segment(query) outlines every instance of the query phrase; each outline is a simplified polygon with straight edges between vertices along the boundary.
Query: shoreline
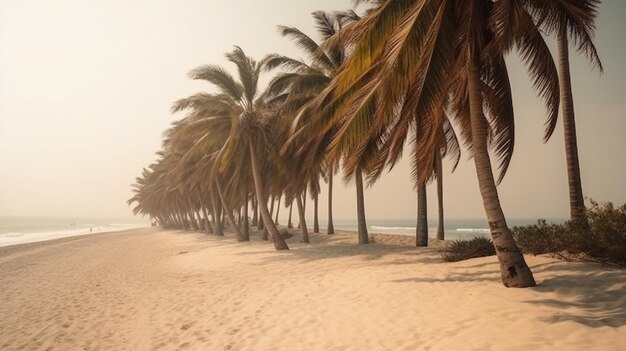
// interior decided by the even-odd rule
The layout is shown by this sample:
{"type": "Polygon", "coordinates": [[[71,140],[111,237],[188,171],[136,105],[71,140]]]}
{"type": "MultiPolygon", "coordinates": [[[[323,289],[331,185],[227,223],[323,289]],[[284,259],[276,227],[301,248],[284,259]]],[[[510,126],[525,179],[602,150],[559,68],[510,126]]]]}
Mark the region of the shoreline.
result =
{"type": "MultiPolygon", "coordinates": [[[[0,242],[0,249],[8,247],[46,242],[71,238],[90,236],[102,234],[106,234],[113,233],[129,231],[147,228],[151,228],[148,226],[139,226],[137,227],[125,228],[121,228],[117,230],[108,229],[104,231],[97,231],[86,233],[67,233],[67,231],[59,231],[54,234],[60,236],[50,237],[40,237],[34,238],[34,240],[7,244],[0,242]]],[[[20,236],[39,235],[51,233],[49,232],[35,232],[33,233],[20,233],[20,236]]]]}
{"type": "MultiPolygon", "coordinates": [[[[116,230],[109,230],[98,232],[75,234],[70,234],[63,236],[38,240],[7,244],[0,243],[0,249],[17,246],[58,241],[65,239],[76,238],[131,231],[152,228],[156,230],[167,231],[172,231],[171,229],[167,229],[160,227],[143,226],[116,230]]],[[[415,234],[406,234],[375,232],[369,232],[370,240],[379,244],[398,245],[415,245],[415,234]]],[[[352,234],[356,235],[356,230],[336,229],[336,233],[341,234],[352,234]]],[[[279,228],[287,229],[294,236],[298,236],[300,232],[297,228],[288,229],[284,226],[278,225],[279,228]]],[[[438,246],[437,242],[442,242],[434,237],[429,236],[429,244],[433,243],[438,246]]],[[[180,231],[181,233],[198,234],[206,234],[202,232],[201,231],[189,231],[180,231]]],[[[315,233],[326,235],[326,229],[320,229],[320,233],[315,233]]],[[[23,235],[34,234],[40,234],[38,233],[26,233],[23,235]]],[[[251,233],[258,230],[251,228],[251,233]]],[[[444,242],[451,241],[446,239],[444,242]]],[[[315,234],[311,232],[308,234],[315,234]]]]}
{"type": "Polygon", "coordinates": [[[36,241],[26,242],[0,246],[0,259],[5,252],[6,251],[25,251],[49,245],[53,245],[80,240],[82,240],[93,237],[104,236],[115,234],[124,234],[128,232],[133,232],[139,230],[150,228],[151,227],[143,227],[139,228],[133,228],[114,231],[109,231],[92,233],[73,235],[36,241]]]}
{"type": "Polygon", "coordinates": [[[47,349],[220,350],[371,350],[530,349],[534,350],[577,349],[603,350],[620,349],[626,328],[626,271],[589,263],[564,262],[541,256],[525,256],[539,283],[536,288],[508,289],[501,285],[497,260],[493,256],[452,263],[443,263],[435,247],[422,248],[394,243],[357,245],[354,233],[341,231],[333,235],[310,233],[312,244],[301,244],[297,235],[287,240],[292,250],[277,252],[254,231],[251,242],[237,242],[232,233],[222,237],[200,233],[146,228],[59,239],[0,248],[0,345],[0,349],[43,350],[47,349]]]}

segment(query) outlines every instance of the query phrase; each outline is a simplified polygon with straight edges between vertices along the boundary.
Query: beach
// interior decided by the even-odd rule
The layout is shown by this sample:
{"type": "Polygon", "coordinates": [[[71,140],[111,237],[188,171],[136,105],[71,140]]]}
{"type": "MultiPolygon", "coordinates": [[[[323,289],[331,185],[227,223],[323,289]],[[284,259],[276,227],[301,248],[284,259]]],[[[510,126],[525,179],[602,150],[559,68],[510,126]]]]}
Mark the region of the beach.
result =
{"type": "Polygon", "coordinates": [[[358,246],[355,233],[343,232],[333,235],[311,234],[312,244],[300,244],[298,235],[288,240],[291,250],[279,252],[254,234],[251,242],[237,242],[232,235],[220,237],[197,233],[146,228],[119,232],[75,237],[0,248],[0,350],[414,350],[620,350],[626,333],[626,271],[597,264],[566,262],[543,256],[525,256],[538,282],[537,288],[507,289],[502,286],[496,256],[451,263],[440,260],[437,242],[430,248],[419,248],[392,236],[374,236],[374,244],[358,246]]]}

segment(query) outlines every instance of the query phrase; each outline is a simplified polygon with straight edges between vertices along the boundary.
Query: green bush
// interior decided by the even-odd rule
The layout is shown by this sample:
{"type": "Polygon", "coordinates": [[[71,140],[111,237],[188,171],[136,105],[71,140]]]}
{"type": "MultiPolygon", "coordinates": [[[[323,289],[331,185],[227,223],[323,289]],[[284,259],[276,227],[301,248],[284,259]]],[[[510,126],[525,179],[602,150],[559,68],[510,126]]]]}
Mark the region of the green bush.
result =
{"type": "Polygon", "coordinates": [[[489,256],[495,255],[495,249],[491,240],[487,238],[475,238],[468,241],[461,240],[453,241],[444,251],[441,256],[445,261],[454,262],[473,258],[489,256]]]}
{"type": "Polygon", "coordinates": [[[513,233],[518,246],[522,248],[524,253],[528,253],[534,255],[549,253],[553,253],[562,251],[571,246],[570,239],[569,230],[567,226],[563,224],[547,224],[544,219],[539,219],[535,225],[516,227],[513,228],[513,233]]]}
{"type": "Polygon", "coordinates": [[[611,202],[601,205],[592,201],[592,206],[587,211],[587,216],[589,224],[588,231],[584,224],[570,224],[572,230],[579,239],[577,241],[578,249],[597,261],[606,263],[610,263],[622,266],[626,266],[626,204],[616,209],[611,202]]]}
{"type": "Polygon", "coordinates": [[[518,244],[525,253],[535,254],[549,253],[568,260],[573,257],[584,260],[601,262],[623,266],[626,266],[626,204],[616,209],[611,202],[601,205],[591,200],[591,206],[586,212],[587,222],[574,222],[568,221],[563,224],[546,224],[545,220],[539,220],[536,225],[517,227],[513,228],[513,233],[518,244]]]}

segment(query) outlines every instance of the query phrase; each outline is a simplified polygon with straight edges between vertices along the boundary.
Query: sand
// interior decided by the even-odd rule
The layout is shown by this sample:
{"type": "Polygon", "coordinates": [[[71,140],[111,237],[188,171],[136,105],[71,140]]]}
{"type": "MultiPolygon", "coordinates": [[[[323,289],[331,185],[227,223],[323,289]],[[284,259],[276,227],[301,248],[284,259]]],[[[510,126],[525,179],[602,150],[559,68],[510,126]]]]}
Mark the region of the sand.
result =
{"type": "Polygon", "coordinates": [[[621,350],[626,340],[626,271],[589,263],[568,263],[545,257],[526,257],[540,285],[527,289],[507,289],[501,285],[495,256],[455,263],[443,263],[436,248],[416,248],[409,245],[374,244],[358,247],[354,234],[323,235],[312,234],[313,245],[298,244],[298,236],[289,240],[292,250],[278,253],[266,242],[237,243],[232,237],[221,238],[195,233],[143,229],[131,231],[72,238],[0,248],[0,350],[7,350],[353,350],[621,350]]]}

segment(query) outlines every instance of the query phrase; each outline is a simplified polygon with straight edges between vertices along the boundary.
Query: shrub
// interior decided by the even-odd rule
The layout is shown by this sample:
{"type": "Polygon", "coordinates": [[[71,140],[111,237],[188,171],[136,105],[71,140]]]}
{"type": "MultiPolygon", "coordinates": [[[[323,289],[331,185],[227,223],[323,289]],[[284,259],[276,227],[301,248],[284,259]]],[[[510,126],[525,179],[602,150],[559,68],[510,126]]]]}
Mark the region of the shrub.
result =
{"type": "Polygon", "coordinates": [[[294,236],[289,230],[284,228],[280,228],[279,231],[280,236],[285,240],[290,238],[294,236]]]}
{"type": "Polygon", "coordinates": [[[626,266],[626,204],[616,209],[611,202],[602,205],[591,200],[591,207],[586,210],[587,222],[574,222],[568,221],[563,224],[546,224],[545,220],[539,220],[536,225],[517,227],[513,228],[515,239],[524,252],[535,255],[545,253],[552,254],[564,259],[568,260],[574,256],[579,259],[626,266]]]}
{"type": "Polygon", "coordinates": [[[564,250],[572,244],[568,242],[570,237],[569,230],[566,225],[560,224],[547,224],[544,219],[539,219],[535,225],[516,227],[513,228],[513,234],[518,245],[526,253],[534,255],[559,252],[564,250]]]}
{"type": "Polygon", "coordinates": [[[444,251],[441,256],[445,261],[454,262],[468,259],[495,255],[495,249],[491,240],[487,238],[475,238],[468,241],[461,240],[453,241],[444,251]]]}
{"type": "Polygon", "coordinates": [[[622,266],[626,266],[626,204],[618,208],[614,208],[613,204],[609,202],[603,205],[591,201],[592,206],[586,211],[589,224],[588,228],[583,224],[570,224],[572,230],[578,238],[577,242],[579,250],[590,256],[594,260],[601,262],[614,264],[622,266]]]}

